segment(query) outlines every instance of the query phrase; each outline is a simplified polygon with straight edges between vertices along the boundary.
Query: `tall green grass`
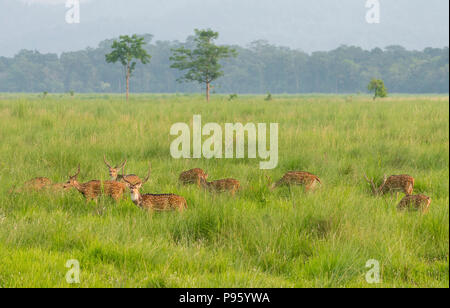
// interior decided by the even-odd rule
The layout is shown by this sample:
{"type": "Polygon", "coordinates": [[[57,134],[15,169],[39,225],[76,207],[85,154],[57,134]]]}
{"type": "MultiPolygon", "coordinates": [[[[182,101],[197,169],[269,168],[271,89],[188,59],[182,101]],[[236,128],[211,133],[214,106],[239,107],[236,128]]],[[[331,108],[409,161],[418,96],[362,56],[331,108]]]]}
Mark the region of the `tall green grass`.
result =
{"type": "Polygon", "coordinates": [[[322,96],[284,96],[266,103],[263,96],[245,96],[231,102],[224,96],[218,96],[208,105],[201,96],[179,95],[134,95],[128,104],[118,95],[84,95],[73,98],[62,95],[50,95],[44,99],[35,95],[1,95],[0,103],[0,287],[67,287],[65,263],[70,259],[79,259],[81,269],[81,287],[449,287],[449,97],[396,97],[374,102],[368,97],[322,96]],[[171,158],[169,148],[174,138],[169,135],[170,126],[177,122],[191,123],[193,114],[201,114],[203,123],[279,122],[279,167],[271,171],[259,171],[259,160],[248,159],[242,160],[176,160],[171,158]],[[103,153],[113,162],[128,158],[127,172],[145,176],[149,161],[153,167],[151,181],[144,186],[143,192],[162,193],[172,192],[186,197],[190,209],[183,214],[143,212],[128,200],[116,204],[107,198],[86,204],[79,192],[58,195],[44,194],[8,194],[9,189],[37,176],[45,176],[62,183],[81,164],[80,180],[108,179],[107,170],[102,161],[103,153]],[[431,196],[433,201],[429,215],[396,213],[396,205],[402,196],[373,197],[363,178],[364,172],[380,181],[384,174],[409,173],[417,179],[416,192],[431,196]],[[213,195],[193,187],[179,187],[177,180],[179,172],[195,167],[205,168],[211,179],[234,177],[241,180],[243,189],[236,197],[213,195]],[[268,191],[266,176],[276,179],[289,170],[307,170],[320,176],[324,185],[314,194],[307,194],[300,188],[280,189],[273,193],[268,191]],[[366,261],[374,258],[381,263],[382,284],[371,285],[366,282],[366,261]]]}

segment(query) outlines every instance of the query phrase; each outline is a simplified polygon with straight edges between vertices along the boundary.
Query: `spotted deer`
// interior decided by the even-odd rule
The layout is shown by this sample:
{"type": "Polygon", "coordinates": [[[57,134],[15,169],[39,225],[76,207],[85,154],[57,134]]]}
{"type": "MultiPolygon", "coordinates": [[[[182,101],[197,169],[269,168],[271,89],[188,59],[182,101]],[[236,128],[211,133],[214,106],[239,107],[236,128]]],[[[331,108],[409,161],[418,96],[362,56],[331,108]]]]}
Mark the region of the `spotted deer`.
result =
{"type": "Polygon", "coordinates": [[[371,186],[372,192],[376,195],[381,195],[394,192],[402,192],[408,195],[412,195],[414,189],[415,179],[408,175],[394,175],[387,177],[385,174],[384,176],[382,184],[377,188],[373,180],[368,178],[366,174],[364,174],[365,179],[371,186]]]}
{"type": "Polygon", "coordinates": [[[212,192],[220,193],[225,192],[230,192],[233,197],[240,188],[240,183],[238,180],[234,179],[225,179],[209,182],[204,178],[200,178],[200,183],[202,187],[212,192]]]}
{"type": "Polygon", "coordinates": [[[430,197],[423,195],[406,195],[400,202],[396,208],[400,211],[420,211],[424,213],[428,213],[430,206],[430,205],[432,201],[430,197]]]}
{"type": "Polygon", "coordinates": [[[106,158],[106,155],[103,156],[105,165],[109,168],[110,181],[113,181],[122,182],[128,185],[123,179],[125,178],[130,182],[135,184],[143,182],[142,181],[138,176],[137,176],[133,174],[125,175],[124,174],[124,168],[127,163],[127,162],[126,158],[121,164],[114,167],[113,168],[106,158]],[[122,168],[122,174],[119,174],[119,173],[122,168]]]}
{"type": "Polygon", "coordinates": [[[73,187],[76,189],[85,197],[86,201],[97,200],[99,196],[104,195],[108,196],[112,198],[116,201],[119,201],[124,195],[126,191],[127,185],[123,183],[115,181],[104,181],[94,180],[84,183],[79,183],[77,179],[80,172],[80,166],[78,166],[77,174],[70,176],[68,182],[64,186],[65,189],[69,187],[73,187]]]}
{"type": "Polygon", "coordinates": [[[140,190],[144,184],[148,182],[151,172],[151,167],[147,176],[142,182],[135,184],[127,180],[125,177],[124,180],[128,185],[133,203],[144,210],[148,210],[160,212],[167,211],[175,211],[183,212],[187,207],[187,201],[183,197],[173,194],[141,194],[140,190]]]}
{"type": "Polygon", "coordinates": [[[66,183],[53,183],[50,179],[43,177],[38,177],[24,183],[23,186],[17,189],[14,187],[11,188],[9,192],[11,193],[30,192],[35,191],[33,192],[45,191],[60,192],[68,190],[72,187],[66,183]]]}
{"type": "Polygon", "coordinates": [[[199,187],[201,186],[201,179],[203,179],[207,180],[209,175],[205,173],[204,170],[200,169],[201,168],[197,168],[187,171],[186,171],[180,174],[179,178],[179,182],[184,185],[195,184],[199,187]]]}
{"type": "Polygon", "coordinates": [[[270,186],[270,190],[273,190],[279,187],[297,185],[304,186],[306,191],[313,191],[317,186],[317,184],[321,184],[321,181],[319,177],[315,175],[308,172],[300,171],[290,171],[283,176],[280,180],[270,186]]]}
{"type": "Polygon", "coordinates": [[[52,185],[52,181],[49,179],[45,177],[39,177],[30,180],[24,183],[19,189],[11,188],[10,192],[23,192],[40,191],[45,189],[52,185]]]}

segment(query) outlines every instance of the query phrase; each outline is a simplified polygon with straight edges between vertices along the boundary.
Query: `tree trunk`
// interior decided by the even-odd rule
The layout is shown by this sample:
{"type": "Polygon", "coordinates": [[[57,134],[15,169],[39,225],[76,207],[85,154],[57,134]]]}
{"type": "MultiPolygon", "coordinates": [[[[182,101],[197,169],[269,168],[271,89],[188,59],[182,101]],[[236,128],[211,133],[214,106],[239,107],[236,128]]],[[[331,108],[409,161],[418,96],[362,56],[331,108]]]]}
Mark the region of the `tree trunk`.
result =
{"type": "Polygon", "coordinates": [[[206,84],[206,96],[207,102],[210,102],[210,84],[208,81],[206,84]]]}
{"type": "Polygon", "coordinates": [[[126,102],[128,102],[129,98],[129,86],[130,70],[129,65],[127,66],[126,79],[126,102]]]}

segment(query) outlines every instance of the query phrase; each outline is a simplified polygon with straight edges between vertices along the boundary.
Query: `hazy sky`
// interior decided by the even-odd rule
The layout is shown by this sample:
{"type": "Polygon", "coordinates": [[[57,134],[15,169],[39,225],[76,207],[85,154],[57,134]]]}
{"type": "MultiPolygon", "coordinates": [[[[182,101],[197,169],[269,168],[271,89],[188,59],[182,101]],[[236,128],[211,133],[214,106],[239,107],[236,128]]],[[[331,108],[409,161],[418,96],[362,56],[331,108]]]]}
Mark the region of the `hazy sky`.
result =
{"type": "Polygon", "coordinates": [[[11,56],[21,49],[36,49],[42,52],[59,52],[83,49],[88,46],[95,47],[102,40],[115,37],[121,34],[148,33],[155,35],[155,40],[183,40],[192,33],[194,28],[212,28],[220,32],[220,43],[246,45],[254,40],[263,39],[275,44],[301,49],[308,52],[320,50],[330,50],[343,44],[360,46],[367,49],[397,44],[410,49],[422,49],[426,47],[443,47],[449,45],[449,0],[380,0],[380,24],[367,24],[366,19],[366,0],[85,0],[80,2],[80,24],[67,24],[65,20],[66,11],[65,0],[0,0],[0,56],[11,56]]]}

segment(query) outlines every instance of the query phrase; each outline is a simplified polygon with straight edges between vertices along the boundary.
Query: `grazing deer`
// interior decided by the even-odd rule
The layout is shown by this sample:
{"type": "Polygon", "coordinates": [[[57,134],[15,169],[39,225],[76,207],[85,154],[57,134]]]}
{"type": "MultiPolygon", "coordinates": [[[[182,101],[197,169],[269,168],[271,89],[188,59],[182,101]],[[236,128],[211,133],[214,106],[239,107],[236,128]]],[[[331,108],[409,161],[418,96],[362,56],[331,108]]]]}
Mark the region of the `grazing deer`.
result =
{"type": "Polygon", "coordinates": [[[383,182],[379,188],[376,187],[373,180],[368,178],[366,174],[364,174],[366,181],[371,185],[372,191],[375,195],[379,195],[394,192],[403,192],[407,195],[411,195],[413,192],[415,180],[414,178],[408,175],[393,175],[389,177],[384,176],[383,182]]]}
{"type": "Polygon", "coordinates": [[[11,193],[16,192],[14,193],[26,192],[37,191],[41,191],[47,188],[51,185],[52,185],[52,181],[50,179],[43,177],[39,177],[30,180],[24,183],[21,187],[17,189],[13,187],[8,191],[11,193]]]}
{"type": "Polygon", "coordinates": [[[127,163],[127,162],[126,158],[121,164],[114,167],[113,168],[106,158],[106,155],[104,155],[104,161],[105,165],[109,168],[110,181],[124,182],[125,183],[123,179],[125,178],[130,182],[135,184],[143,182],[142,181],[138,176],[137,176],[133,174],[128,175],[124,175],[124,168],[127,163]],[[120,169],[122,169],[122,174],[119,174],[120,169]]]}
{"type": "Polygon", "coordinates": [[[149,180],[151,172],[151,167],[147,176],[142,182],[135,184],[127,180],[125,177],[124,180],[128,185],[131,195],[131,199],[133,203],[141,208],[146,210],[159,211],[159,212],[176,210],[182,212],[187,208],[187,204],[186,199],[182,197],[174,194],[147,194],[141,195],[140,190],[145,183],[149,180]]]}
{"type": "Polygon", "coordinates": [[[208,182],[205,178],[201,178],[200,181],[201,186],[210,191],[219,193],[224,192],[230,192],[233,197],[240,188],[240,183],[238,180],[232,179],[225,179],[208,182]]]}
{"type": "Polygon", "coordinates": [[[423,195],[406,195],[401,201],[397,207],[398,211],[406,211],[404,210],[413,211],[421,211],[426,214],[429,210],[431,202],[431,198],[427,196],[423,195]]]}
{"type": "Polygon", "coordinates": [[[34,191],[36,192],[43,191],[47,191],[58,192],[65,191],[71,188],[71,186],[65,185],[68,183],[53,183],[50,179],[43,177],[38,177],[26,182],[20,189],[11,188],[9,192],[11,193],[30,192],[34,191]]]}
{"type": "Polygon", "coordinates": [[[179,182],[184,185],[195,184],[199,187],[201,186],[201,179],[207,180],[209,175],[205,173],[202,169],[197,168],[181,173],[179,177],[179,182]]]}
{"type": "Polygon", "coordinates": [[[300,185],[305,186],[305,191],[312,191],[316,188],[317,184],[321,184],[321,181],[319,177],[315,175],[308,172],[298,171],[290,171],[283,176],[279,181],[275,183],[270,186],[270,190],[273,190],[279,187],[285,186],[300,185]]]}
{"type": "Polygon", "coordinates": [[[109,196],[115,200],[115,201],[119,201],[124,195],[126,191],[127,185],[123,183],[115,181],[106,181],[104,182],[96,180],[91,181],[84,183],[79,183],[77,179],[80,172],[80,166],[78,166],[77,174],[70,176],[68,182],[64,186],[65,190],[69,187],[73,187],[77,189],[86,199],[86,201],[95,200],[100,196],[103,195],[109,196]]]}

